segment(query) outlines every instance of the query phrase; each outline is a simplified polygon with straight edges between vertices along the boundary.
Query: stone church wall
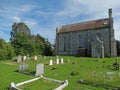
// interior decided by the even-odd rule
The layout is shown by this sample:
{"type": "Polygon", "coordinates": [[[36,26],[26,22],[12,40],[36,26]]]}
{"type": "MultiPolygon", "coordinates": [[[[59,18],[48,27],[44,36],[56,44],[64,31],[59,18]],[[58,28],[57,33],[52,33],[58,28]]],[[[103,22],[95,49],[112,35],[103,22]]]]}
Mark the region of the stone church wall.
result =
{"type": "Polygon", "coordinates": [[[110,56],[110,44],[109,29],[107,28],[99,28],[101,29],[89,30],[82,30],[75,32],[73,32],[61,33],[57,35],[59,44],[58,51],[57,51],[58,53],[56,54],[61,55],[77,55],[79,46],[81,48],[86,48],[87,50],[87,56],[91,56],[91,42],[95,41],[97,35],[99,36],[104,43],[104,47],[105,51],[104,49],[105,53],[104,51],[105,56],[110,56]]]}
{"type": "MultiPolygon", "coordinates": [[[[101,40],[102,42],[103,40],[104,52],[104,56],[108,57],[109,55],[110,57],[110,36],[109,29],[107,28],[103,28],[99,29],[90,31],[92,32],[91,36],[92,35],[91,37],[94,39],[92,40],[93,42],[96,41],[96,36],[98,36],[101,40]]],[[[97,42],[94,43],[97,44],[97,42]]],[[[95,53],[97,53],[96,51],[95,53]]]]}

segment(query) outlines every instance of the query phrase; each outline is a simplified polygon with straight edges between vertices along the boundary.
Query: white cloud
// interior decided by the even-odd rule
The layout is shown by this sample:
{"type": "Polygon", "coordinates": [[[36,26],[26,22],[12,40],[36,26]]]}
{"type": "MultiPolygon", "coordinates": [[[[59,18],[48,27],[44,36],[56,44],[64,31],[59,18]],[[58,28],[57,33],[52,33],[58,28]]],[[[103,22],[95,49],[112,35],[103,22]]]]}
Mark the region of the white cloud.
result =
{"type": "Polygon", "coordinates": [[[22,16],[29,13],[31,11],[35,9],[37,7],[35,5],[29,4],[26,4],[22,5],[18,5],[14,6],[10,5],[11,6],[7,5],[9,6],[3,6],[0,10],[0,16],[7,18],[9,17],[18,16],[22,16]],[[9,7],[9,8],[8,9],[8,7],[9,7]]]}
{"type": "Polygon", "coordinates": [[[38,23],[37,20],[31,19],[27,19],[23,21],[23,23],[24,21],[26,25],[27,24],[30,28],[34,28],[38,23]]]}
{"type": "Polygon", "coordinates": [[[13,17],[12,17],[15,23],[16,22],[21,22],[21,21],[20,17],[15,16],[13,17]]]}
{"type": "Polygon", "coordinates": [[[120,40],[120,19],[116,20],[114,22],[115,36],[115,39],[120,40]]]}
{"type": "Polygon", "coordinates": [[[67,0],[66,5],[65,3],[64,9],[60,11],[57,13],[55,13],[59,16],[64,16],[73,18],[77,16],[81,13],[82,13],[79,7],[82,7],[78,5],[80,5],[80,4],[76,2],[78,0],[74,1],[75,0],[69,0],[71,1],[67,0]]]}
{"type": "Polygon", "coordinates": [[[23,5],[22,5],[19,10],[19,11],[24,12],[29,12],[35,9],[37,7],[35,5],[27,4],[23,5]]]}
{"type": "Polygon", "coordinates": [[[59,12],[58,13],[59,16],[65,16],[73,18],[78,16],[82,14],[90,14],[88,15],[92,14],[94,18],[97,17],[104,17],[102,16],[106,17],[107,13],[106,15],[106,11],[110,8],[117,9],[119,7],[120,7],[119,5],[120,1],[118,0],[110,0],[112,1],[106,0],[96,0],[98,1],[94,0],[84,0],[86,1],[82,0],[66,0],[66,4],[64,5],[64,9],[59,12]]]}
{"type": "MultiPolygon", "coordinates": [[[[62,8],[58,9],[51,10],[47,7],[44,7],[44,4],[38,5],[33,4],[25,3],[21,5],[19,4],[14,4],[17,6],[12,5],[8,6],[4,5],[4,7],[0,8],[0,16],[6,18],[6,21],[0,22],[1,23],[2,23],[2,29],[4,25],[12,24],[14,22],[21,22],[19,21],[25,22],[30,28],[32,33],[33,32],[35,34],[39,33],[41,35],[49,38],[53,43],[53,41],[55,37],[55,31],[56,27],[58,27],[64,24],[74,23],[90,20],[102,18],[104,18],[108,17],[108,10],[109,8],[113,8],[113,17],[116,19],[114,19],[115,37],[120,40],[120,32],[119,30],[120,20],[116,20],[119,19],[120,19],[120,12],[119,8],[120,8],[119,2],[120,4],[120,0],[64,0],[61,5],[62,8]],[[41,10],[41,5],[43,6],[41,10]],[[9,22],[8,20],[9,18],[9,22]],[[44,24],[46,25],[43,25],[44,24]]],[[[6,30],[8,30],[7,28],[6,30]]],[[[46,3],[47,5],[47,2],[46,3]]],[[[1,27],[1,24],[0,25],[1,27]]]]}
{"type": "MultiPolygon", "coordinates": [[[[86,17],[87,15],[87,18],[84,18],[84,21],[97,19],[101,18],[105,18],[108,17],[108,9],[111,8],[113,9],[113,14],[114,24],[115,34],[115,38],[120,40],[120,29],[119,24],[120,26],[120,20],[116,20],[118,19],[119,16],[120,18],[120,4],[119,6],[120,0],[66,0],[65,4],[64,5],[64,9],[58,12],[57,15],[61,17],[62,20],[62,17],[66,17],[67,19],[69,16],[69,19],[73,19],[82,15],[86,17]]],[[[83,18],[82,16],[81,19],[83,18]]],[[[81,20],[80,21],[81,23],[81,20]]],[[[63,22],[64,24],[64,21],[63,22]]]]}

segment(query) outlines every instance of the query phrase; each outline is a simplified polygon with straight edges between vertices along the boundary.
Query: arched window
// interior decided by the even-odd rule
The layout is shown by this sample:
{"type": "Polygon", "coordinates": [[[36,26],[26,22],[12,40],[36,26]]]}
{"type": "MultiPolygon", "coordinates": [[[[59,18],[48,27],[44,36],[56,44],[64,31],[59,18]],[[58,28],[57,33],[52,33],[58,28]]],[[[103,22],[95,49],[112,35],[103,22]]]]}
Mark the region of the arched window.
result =
{"type": "Polygon", "coordinates": [[[96,38],[99,38],[101,42],[102,40],[103,42],[103,38],[101,33],[97,33],[96,36],[96,38]]]}

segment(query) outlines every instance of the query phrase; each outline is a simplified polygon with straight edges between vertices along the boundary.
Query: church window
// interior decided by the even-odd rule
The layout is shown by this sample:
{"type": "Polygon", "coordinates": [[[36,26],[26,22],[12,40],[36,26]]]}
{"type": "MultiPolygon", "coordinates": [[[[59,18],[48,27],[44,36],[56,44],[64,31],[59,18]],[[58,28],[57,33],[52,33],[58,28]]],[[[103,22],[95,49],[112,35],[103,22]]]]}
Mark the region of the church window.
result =
{"type": "Polygon", "coordinates": [[[103,41],[102,34],[101,33],[97,33],[96,36],[97,37],[102,41],[103,41]]]}

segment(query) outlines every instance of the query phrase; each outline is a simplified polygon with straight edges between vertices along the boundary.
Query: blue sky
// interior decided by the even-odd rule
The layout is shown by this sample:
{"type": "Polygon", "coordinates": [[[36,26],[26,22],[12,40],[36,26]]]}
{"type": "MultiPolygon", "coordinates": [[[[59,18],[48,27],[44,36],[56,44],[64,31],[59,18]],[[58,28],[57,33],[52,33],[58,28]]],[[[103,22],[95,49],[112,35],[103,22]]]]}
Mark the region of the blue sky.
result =
{"type": "Polygon", "coordinates": [[[9,41],[10,35],[11,27],[14,22],[25,22],[31,30],[31,33],[34,34],[39,34],[46,38],[48,38],[51,43],[54,43],[55,38],[56,34],[56,28],[59,27],[63,25],[75,23],[92,20],[104,18],[107,18],[108,16],[108,9],[111,8],[113,9],[114,26],[115,32],[115,39],[120,40],[120,0],[0,0],[0,37],[6,40],[7,41],[9,41]]]}

